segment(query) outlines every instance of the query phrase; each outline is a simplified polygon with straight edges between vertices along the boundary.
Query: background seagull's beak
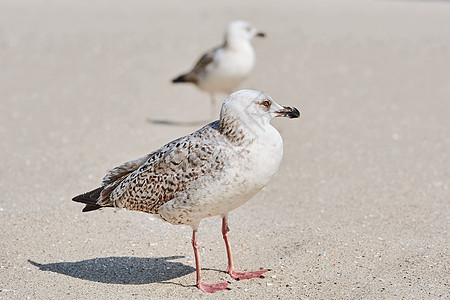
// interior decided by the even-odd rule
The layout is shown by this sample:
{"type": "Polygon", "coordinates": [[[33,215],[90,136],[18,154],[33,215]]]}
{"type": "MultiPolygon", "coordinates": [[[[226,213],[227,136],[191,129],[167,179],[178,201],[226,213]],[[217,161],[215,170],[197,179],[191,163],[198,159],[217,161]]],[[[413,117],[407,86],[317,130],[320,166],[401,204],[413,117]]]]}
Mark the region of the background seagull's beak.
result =
{"type": "Polygon", "coordinates": [[[294,107],[288,107],[284,106],[283,109],[281,109],[275,112],[277,117],[284,117],[293,118],[297,118],[300,116],[300,112],[294,107]]]}
{"type": "Polygon", "coordinates": [[[266,35],[266,34],[262,32],[259,32],[255,35],[258,37],[265,37],[266,35]]]}

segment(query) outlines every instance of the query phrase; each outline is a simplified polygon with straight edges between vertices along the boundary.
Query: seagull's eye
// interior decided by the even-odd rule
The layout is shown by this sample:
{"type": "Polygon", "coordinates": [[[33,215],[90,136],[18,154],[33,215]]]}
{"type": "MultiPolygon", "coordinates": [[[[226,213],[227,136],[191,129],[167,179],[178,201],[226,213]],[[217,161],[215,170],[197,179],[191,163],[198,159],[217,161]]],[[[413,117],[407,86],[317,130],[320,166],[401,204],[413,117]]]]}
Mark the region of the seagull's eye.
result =
{"type": "Polygon", "coordinates": [[[252,29],[252,27],[251,26],[247,26],[246,29],[249,33],[252,29]]]}
{"type": "Polygon", "coordinates": [[[270,101],[266,101],[268,100],[265,101],[262,103],[264,107],[265,106],[267,108],[269,108],[271,104],[270,101]]]}

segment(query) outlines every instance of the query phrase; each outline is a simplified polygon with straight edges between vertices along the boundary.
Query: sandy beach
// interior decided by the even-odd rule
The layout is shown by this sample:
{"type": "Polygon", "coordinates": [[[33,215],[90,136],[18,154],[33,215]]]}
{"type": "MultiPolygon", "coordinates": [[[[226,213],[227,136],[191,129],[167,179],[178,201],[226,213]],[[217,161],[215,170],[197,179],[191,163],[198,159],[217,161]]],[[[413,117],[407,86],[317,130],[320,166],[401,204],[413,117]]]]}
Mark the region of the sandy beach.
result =
{"type": "Polygon", "coordinates": [[[0,2],[0,158],[0,299],[449,299],[450,131],[450,1],[229,1],[225,3],[172,1],[5,1],[0,2]],[[204,280],[211,281],[230,280],[231,290],[208,295],[195,288],[195,268],[189,227],[170,225],[149,214],[109,209],[82,214],[82,206],[70,198],[99,186],[108,169],[144,155],[209,123],[209,96],[191,85],[173,85],[169,80],[190,69],[201,53],[221,43],[226,23],[239,19],[247,20],[266,33],[267,38],[254,40],[257,67],[241,87],[265,91],[281,104],[299,108],[300,120],[275,119],[272,123],[284,138],[284,157],[280,169],[271,182],[250,201],[230,214],[230,233],[237,269],[272,268],[264,279],[233,281],[226,273],[226,255],[218,217],[202,220],[199,233],[204,280]]]}

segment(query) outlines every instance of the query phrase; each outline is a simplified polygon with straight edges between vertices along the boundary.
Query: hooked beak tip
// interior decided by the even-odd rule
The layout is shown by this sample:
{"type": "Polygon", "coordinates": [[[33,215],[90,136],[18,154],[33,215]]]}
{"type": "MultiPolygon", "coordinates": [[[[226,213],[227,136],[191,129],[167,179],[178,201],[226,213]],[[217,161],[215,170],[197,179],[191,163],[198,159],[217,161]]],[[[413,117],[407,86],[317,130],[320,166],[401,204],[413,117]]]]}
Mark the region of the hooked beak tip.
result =
{"type": "Polygon", "coordinates": [[[282,109],[277,111],[277,116],[282,117],[295,118],[299,118],[300,114],[300,113],[297,108],[293,107],[285,107],[282,109]]]}

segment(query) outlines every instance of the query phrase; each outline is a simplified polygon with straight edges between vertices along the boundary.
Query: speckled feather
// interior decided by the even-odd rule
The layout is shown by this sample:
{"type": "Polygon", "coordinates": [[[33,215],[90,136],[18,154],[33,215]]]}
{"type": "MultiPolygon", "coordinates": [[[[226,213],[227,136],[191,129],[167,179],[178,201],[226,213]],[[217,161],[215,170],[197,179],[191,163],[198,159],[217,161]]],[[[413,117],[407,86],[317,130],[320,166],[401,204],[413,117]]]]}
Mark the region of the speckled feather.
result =
{"type": "Polygon", "coordinates": [[[175,197],[181,192],[185,191],[187,184],[196,181],[203,176],[214,176],[213,173],[222,171],[226,161],[235,153],[227,151],[230,147],[228,140],[221,138],[219,131],[218,120],[189,135],[172,141],[161,148],[137,160],[129,162],[113,169],[104,177],[102,185],[105,187],[98,202],[102,206],[110,204],[117,207],[157,214],[159,207],[175,197]]]}

